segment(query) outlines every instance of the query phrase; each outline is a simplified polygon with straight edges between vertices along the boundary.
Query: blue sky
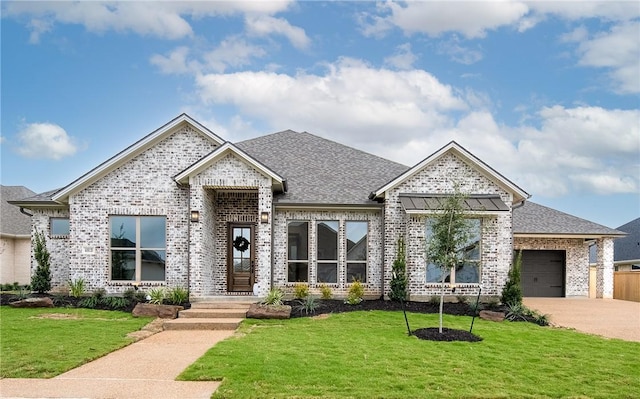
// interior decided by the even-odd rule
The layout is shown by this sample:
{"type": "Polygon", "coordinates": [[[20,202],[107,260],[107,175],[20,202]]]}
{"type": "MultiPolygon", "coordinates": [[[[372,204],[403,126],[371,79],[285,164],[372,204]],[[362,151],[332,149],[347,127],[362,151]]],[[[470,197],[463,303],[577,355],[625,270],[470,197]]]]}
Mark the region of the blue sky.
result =
{"type": "Polygon", "coordinates": [[[1,179],[3,185],[23,185],[37,192],[60,188],[184,111],[223,138],[232,142],[287,129],[306,131],[412,166],[453,139],[531,194],[531,200],[614,228],[640,216],[640,2],[625,2],[213,2],[86,2],[2,2],[1,179]]]}

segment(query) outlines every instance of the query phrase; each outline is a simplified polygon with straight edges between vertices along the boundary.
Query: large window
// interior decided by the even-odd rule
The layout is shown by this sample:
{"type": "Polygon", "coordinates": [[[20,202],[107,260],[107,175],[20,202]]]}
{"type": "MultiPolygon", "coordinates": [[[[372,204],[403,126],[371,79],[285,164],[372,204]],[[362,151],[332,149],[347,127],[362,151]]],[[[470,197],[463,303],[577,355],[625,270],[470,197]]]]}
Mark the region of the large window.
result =
{"type": "Polygon", "coordinates": [[[69,218],[50,218],[50,235],[53,237],[69,237],[70,227],[69,218]]]}
{"type": "Polygon", "coordinates": [[[162,216],[110,216],[111,280],[139,281],[165,281],[166,248],[166,218],[162,216]]]}
{"type": "MultiPolygon", "coordinates": [[[[453,284],[472,283],[479,283],[481,252],[480,248],[481,242],[481,219],[468,219],[469,233],[469,237],[466,243],[458,250],[462,256],[463,260],[460,264],[453,268],[444,271],[445,277],[445,281],[453,284]]],[[[441,282],[443,272],[441,268],[429,261],[427,265],[426,278],[427,282],[441,282]]],[[[426,232],[426,238],[428,242],[431,238],[432,234],[431,225],[431,219],[427,219],[426,232]]]]}
{"type": "Polygon", "coordinates": [[[337,283],[338,269],[338,233],[339,225],[338,221],[318,221],[316,234],[317,238],[317,283],[337,283]]]}
{"type": "Polygon", "coordinates": [[[347,252],[346,257],[346,282],[350,283],[356,280],[362,282],[366,282],[367,272],[367,252],[368,247],[367,242],[368,222],[364,221],[348,221],[345,223],[346,245],[347,252]]]}
{"type": "Polygon", "coordinates": [[[309,278],[308,236],[309,226],[309,222],[297,221],[292,221],[288,223],[288,233],[287,278],[288,282],[308,282],[309,278]]]}

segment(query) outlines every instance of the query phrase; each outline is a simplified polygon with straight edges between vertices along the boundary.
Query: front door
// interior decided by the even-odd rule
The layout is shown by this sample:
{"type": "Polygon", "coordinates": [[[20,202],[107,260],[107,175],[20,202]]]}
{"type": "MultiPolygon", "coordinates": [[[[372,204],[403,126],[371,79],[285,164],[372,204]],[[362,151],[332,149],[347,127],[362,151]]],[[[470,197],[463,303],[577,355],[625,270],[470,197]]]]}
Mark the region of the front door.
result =
{"type": "Polygon", "coordinates": [[[229,225],[228,252],[228,291],[235,292],[252,292],[254,280],[254,225],[250,224],[235,224],[233,223],[229,225]]]}

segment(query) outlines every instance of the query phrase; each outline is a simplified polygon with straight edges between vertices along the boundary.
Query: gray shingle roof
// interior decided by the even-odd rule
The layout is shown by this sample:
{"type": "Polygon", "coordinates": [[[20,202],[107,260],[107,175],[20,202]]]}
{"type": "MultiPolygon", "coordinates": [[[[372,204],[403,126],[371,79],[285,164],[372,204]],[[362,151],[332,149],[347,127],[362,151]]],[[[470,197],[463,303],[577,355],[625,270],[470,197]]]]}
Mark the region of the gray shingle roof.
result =
{"type": "Polygon", "coordinates": [[[527,201],[524,206],[517,208],[513,210],[513,230],[514,234],[536,234],[579,235],[595,235],[620,236],[624,234],[623,232],[564,213],[532,202],[527,201]]]}
{"type": "Polygon", "coordinates": [[[1,185],[1,211],[0,230],[2,234],[19,235],[29,236],[31,233],[31,218],[25,214],[21,213],[19,207],[10,204],[6,201],[14,200],[18,200],[35,195],[34,192],[23,186],[7,186],[1,185]]]}
{"type": "Polygon", "coordinates": [[[628,233],[627,236],[614,240],[614,261],[635,260],[640,259],[640,218],[635,219],[617,228],[617,230],[628,233]]]}
{"type": "Polygon", "coordinates": [[[236,146],[285,178],[287,182],[288,192],[275,198],[277,203],[306,204],[347,204],[352,205],[375,204],[367,198],[372,189],[379,187],[406,171],[409,167],[305,132],[297,132],[288,130],[236,143],[236,146]]]}

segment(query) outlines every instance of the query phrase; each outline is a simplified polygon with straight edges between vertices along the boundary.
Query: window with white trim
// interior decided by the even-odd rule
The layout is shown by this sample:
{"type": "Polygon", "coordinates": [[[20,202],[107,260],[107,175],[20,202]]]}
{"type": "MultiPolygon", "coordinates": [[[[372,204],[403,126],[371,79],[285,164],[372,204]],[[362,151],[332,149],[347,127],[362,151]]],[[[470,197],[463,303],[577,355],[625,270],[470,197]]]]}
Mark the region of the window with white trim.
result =
{"type": "Polygon", "coordinates": [[[164,281],[166,268],[166,216],[110,216],[110,248],[111,280],[118,281],[164,281]]]}
{"type": "Polygon", "coordinates": [[[309,265],[308,246],[309,222],[305,221],[289,221],[287,228],[288,235],[287,266],[287,282],[309,282],[309,265]]]}
{"type": "Polygon", "coordinates": [[[368,230],[368,221],[345,221],[346,250],[346,283],[351,283],[356,280],[363,283],[367,282],[367,260],[368,246],[367,242],[368,230]]]}
{"type": "Polygon", "coordinates": [[[339,221],[318,221],[316,225],[317,251],[317,283],[338,283],[338,239],[339,221]]]}
{"type": "MultiPolygon", "coordinates": [[[[465,243],[458,251],[462,256],[463,260],[460,264],[445,271],[445,282],[453,284],[474,283],[479,283],[481,258],[481,219],[468,219],[467,221],[469,228],[469,237],[465,243]]],[[[426,281],[429,283],[441,283],[443,270],[437,265],[427,261],[426,274],[426,281]]],[[[428,243],[432,235],[431,224],[432,219],[428,218],[426,224],[426,239],[428,243]]]]}

